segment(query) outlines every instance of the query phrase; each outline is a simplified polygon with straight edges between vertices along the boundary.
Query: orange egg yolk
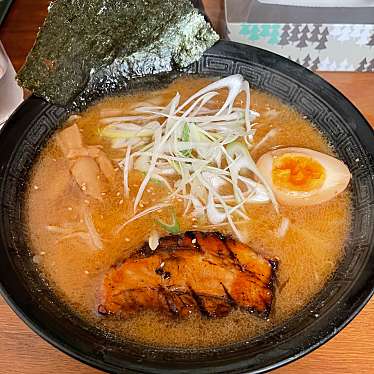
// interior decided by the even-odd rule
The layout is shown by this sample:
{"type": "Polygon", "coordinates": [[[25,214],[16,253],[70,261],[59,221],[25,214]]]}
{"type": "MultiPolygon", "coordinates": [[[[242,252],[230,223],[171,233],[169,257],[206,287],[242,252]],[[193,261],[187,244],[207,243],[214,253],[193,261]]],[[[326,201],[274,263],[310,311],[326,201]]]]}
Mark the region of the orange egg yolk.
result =
{"type": "Polygon", "coordinates": [[[272,180],[274,185],[282,189],[293,191],[302,191],[306,192],[317,189],[322,186],[325,179],[325,169],[320,163],[312,158],[305,155],[295,154],[285,154],[281,156],[274,158],[272,170],[272,180]]]}

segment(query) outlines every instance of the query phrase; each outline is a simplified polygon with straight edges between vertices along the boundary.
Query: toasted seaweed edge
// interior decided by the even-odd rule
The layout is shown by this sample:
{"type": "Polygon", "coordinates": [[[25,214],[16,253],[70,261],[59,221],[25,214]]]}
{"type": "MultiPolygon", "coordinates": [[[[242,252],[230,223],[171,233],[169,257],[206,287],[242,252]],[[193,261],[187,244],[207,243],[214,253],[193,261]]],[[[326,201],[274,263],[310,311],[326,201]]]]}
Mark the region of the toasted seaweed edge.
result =
{"type": "MultiPolygon", "coordinates": [[[[76,22],[69,7],[72,0],[56,0],[49,6],[49,13],[38,35],[33,48],[29,54],[25,64],[21,69],[17,77],[19,83],[24,87],[33,91],[35,95],[40,96],[53,103],[64,106],[71,106],[77,109],[83,107],[96,98],[127,86],[129,81],[136,77],[179,69],[199,59],[204,51],[215,43],[220,38],[188,0],[151,0],[164,8],[159,12],[162,16],[167,9],[178,8],[172,17],[175,23],[174,27],[189,26],[191,23],[183,23],[186,19],[190,19],[193,26],[199,30],[191,30],[182,37],[180,45],[174,46],[175,51],[168,49],[168,43],[163,43],[162,38],[166,32],[173,36],[173,29],[166,23],[161,26],[161,31],[151,44],[144,43],[139,39],[131,44],[136,47],[136,53],[143,53],[146,58],[155,54],[155,62],[165,63],[165,66],[157,67],[148,66],[145,59],[142,64],[138,64],[136,70],[124,69],[125,64],[129,65],[134,54],[126,55],[120,55],[123,51],[117,50],[116,55],[108,56],[106,64],[99,64],[101,58],[83,69],[79,69],[80,63],[67,65],[71,56],[66,57],[62,50],[62,57],[57,54],[60,59],[54,60],[49,49],[51,44],[49,37],[46,33],[51,32],[59,33],[61,23],[68,22],[67,14],[73,17],[69,22],[76,22]],[[54,25],[54,16],[60,9],[67,12],[62,14],[62,19],[54,25]],[[60,70],[58,65],[60,63],[66,64],[60,70]],[[162,53],[168,55],[166,59],[162,59],[162,53]],[[124,61],[117,66],[115,65],[120,59],[124,61]],[[188,47],[182,43],[189,43],[188,47]],[[72,71],[69,75],[69,66],[72,71]],[[187,54],[193,52],[189,57],[187,54]]],[[[93,6],[91,10],[104,3],[103,0],[81,0],[80,13],[93,6]]],[[[145,5],[143,0],[126,0],[127,4],[145,5]]],[[[124,5],[122,0],[111,0],[111,5],[116,4],[124,5]]],[[[61,36],[52,35],[52,39],[57,38],[57,45],[61,44],[61,36]]],[[[153,8],[152,12],[146,9],[144,16],[157,13],[153,8]]],[[[185,33],[185,29],[177,28],[179,35],[185,33]]],[[[83,53],[87,50],[83,40],[83,53]]],[[[115,11],[112,16],[121,13],[115,11]]],[[[110,48],[109,53],[114,51],[110,48]]],[[[139,27],[135,30],[139,31],[139,27]]]]}

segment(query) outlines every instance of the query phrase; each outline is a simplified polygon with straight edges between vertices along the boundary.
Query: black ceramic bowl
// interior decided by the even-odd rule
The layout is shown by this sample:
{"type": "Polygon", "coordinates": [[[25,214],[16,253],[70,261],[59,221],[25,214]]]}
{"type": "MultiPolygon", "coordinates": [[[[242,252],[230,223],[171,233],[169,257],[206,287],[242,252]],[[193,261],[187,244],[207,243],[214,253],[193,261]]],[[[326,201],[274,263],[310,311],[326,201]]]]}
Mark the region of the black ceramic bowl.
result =
{"type": "Polygon", "coordinates": [[[352,230],[347,248],[347,252],[334,276],[315,300],[287,322],[266,334],[254,339],[215,349],[159,349],[131,343],[122,343],[104,335],[68,310],[52,293],[36,270],[29,251],[22,220],[23,195],[30,169],[40,149],[66,116],[66,111],[35,97],[31,97],[22,104],[5,125],[0,136],[0,271],[1,293],[16,313],[38,334],[55,346],[70,355],[86,363],[110,372],[187,373],[263,372],[277,367],[299,358],[324,343],[338,332],[356,315],[369,299],[373,292],[374,282],[374,251],[373,246],[374,208],[374,137],[372,129],[353,105],[335,89],[319,77],[291,61],[264,50],[228,42],[221,42],[205,53],[201,60],[190,68],[188,73],[208,74],[218,76],[240,73],[250,82],[251,86],[268,92],[280,98],[308,117],[326,136],[335,148],[339,157],[348,165],[353,177],[351,185],[354,209],[352,230]]]}

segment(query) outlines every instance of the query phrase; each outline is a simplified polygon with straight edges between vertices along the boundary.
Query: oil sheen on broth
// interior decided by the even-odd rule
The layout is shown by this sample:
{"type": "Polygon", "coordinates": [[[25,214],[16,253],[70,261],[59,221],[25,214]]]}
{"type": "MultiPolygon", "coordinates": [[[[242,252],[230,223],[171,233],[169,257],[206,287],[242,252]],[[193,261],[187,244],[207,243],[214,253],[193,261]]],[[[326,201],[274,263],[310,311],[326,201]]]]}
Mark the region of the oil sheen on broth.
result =
{"type": "MultiPolygon", "coordinates": [[[[280,216],[276,214],[270,203],[260,205],[252,204],[248,210],[251,219],[240,228],[247,233],[249,246],[263,255],[279,258],[275,296],[269,322],[245,312],[235,311],[228,316],[217,320],[195,317],[180,321],[172,320],[153,313],[145,313],[126,320],[99,317],[95,311],[97,289],[105,271],[123,259],[144,243],[155,226],[154,217],[167,220],[167,213],[156,213],[142,218],[127,226],[120,234],[114,235],[112,230],[131,216],[132,206],[123,196],[123,174],[116,168],[116,179],[111,191],[104,195],[101,203],[87,197],[83,201],[79,190],[72,183],[66,162],[53,137],[43,151],[34,168],[29,188],[27,203],[27,221],[35,260],[53,288],[73,310],[96,325],[120,338],[161,346],[217,346],[243,340],[259,334],[290,317],[312,299],[322,288],[335,269],[339,260],[344,254],[344,244],[350,225],[350,197],[347,191],[327,202],[316,206],[298,207],[281,206],[280,216]],[[63,232],[59,233],[48,231],[46,226],[59,227],[79,226],[82,203],[90,209],[94,223],[103,240],[104,246],[102,250],[95,249],[75,237],[66,239],[63,232]],[[277,235],[282,217],[288,217],[290,222],[288,231],[284,237],[277,235]]],[[[257,121],[252,155],[255,160],[271,149],[290,146],[311,148],[318,151],[333,155],[333,151],[318,131],[301,115],[272,96],[252,90],[252,108],[261,114],[257,121]],[[265,142],[258,143],[272,129],[276,129],[276,134],[265,142]]],[[[113,160],[124,158],[123,151],[114,150],[98,134],[99,119],[102,112],[110,113],[119,109],[125,114],[133,114],[134,107],[150,105],[166,105],[178,91],[184,100],[212,81],[205,78],[179,78],[167,88],[154,92],[143,92],[128,96],[106,98],[88,109],[76,121],[87,145],[101,144],[107,155],[113,160]]],[[[160,184],[154,182],[148,186],[142,201],[144,208],[162,199],[166,192],[160,184]]],[[[183,203],[177,202],[175,208],[183,230],[206,230],[190,217],[183,217],[183,203]]],[[[130,191],[139,188],[143,175],[131,171],[129,178],[130,191]]],[[[216,104],[222,106],[222,100],[217,99],[216,104]]]]}

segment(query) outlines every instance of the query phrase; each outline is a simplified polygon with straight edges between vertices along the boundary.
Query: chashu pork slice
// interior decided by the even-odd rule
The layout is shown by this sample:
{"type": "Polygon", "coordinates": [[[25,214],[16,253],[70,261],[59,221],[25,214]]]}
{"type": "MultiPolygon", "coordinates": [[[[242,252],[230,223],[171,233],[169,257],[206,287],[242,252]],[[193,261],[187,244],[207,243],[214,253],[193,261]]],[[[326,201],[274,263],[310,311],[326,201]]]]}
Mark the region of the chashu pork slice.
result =
{"type": "Polygon", "coordinates": [[[102,193],[106,191],[105,187],[114,182],[115,176],[115,171],[111,161],[102,150],[100,146],[86,146],[83,141],[82,135],[76,123],[60,131],[57,135],[57,143],[68,162],[70,172],[75,181],[85,194],[99,200],[102,198],[102,193]]]}
{"type": "Polygon", "coordinates": [[[109,270],[105,275],[99,293],[98,312],[103,315],[115,315],[125,318],[139,312],[148,310],[183,317],[197,313],[213,318],[226,316],[232,309],[238,308],[255,313],[266,319],[269,315],[273,299],[273,286],[277,264],[277,260],[265,258],[253,251],[250,247],[222,234],[211,232],[187,232],[182,236],[175,235],[162,238],[157,249],[153,251],[146,245],[119,265],[109,270]]]}

